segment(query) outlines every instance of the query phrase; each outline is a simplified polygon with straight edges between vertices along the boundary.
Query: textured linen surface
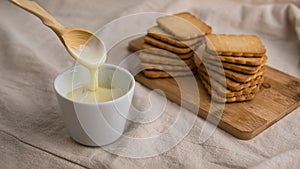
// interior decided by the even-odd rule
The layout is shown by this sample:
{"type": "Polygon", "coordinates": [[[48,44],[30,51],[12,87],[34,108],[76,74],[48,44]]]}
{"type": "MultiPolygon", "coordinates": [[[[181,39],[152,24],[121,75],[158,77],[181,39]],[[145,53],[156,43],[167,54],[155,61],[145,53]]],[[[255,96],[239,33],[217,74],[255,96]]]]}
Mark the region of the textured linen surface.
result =
{"type": "MultiPolygon", "coordinates": [[[[65,69],[75,64],[52,31],[47,28],[35,17],[6,1],[0,1],[0,129],[0,168],[143,168],[263,168],[300,168],[300,112],[299,108],[253,139],[246,141],[236,139],[219,128],[203,145],[198,142],[199,134],[204,123],[204,119],[198,118],[190,132],[180,143],[170,150],[157,156],[137,159],[121,157],[105,151],[101,148],[86,147],[74,142],[67,133],[53,87],[53,82],[56,76],[65,69]]],[[[215,33],[256,34],[260,36],[267,47],[269,59],[267,64],[289,74],[300,78],[300,16],[299,1],[286,0],[226,1],[216,0],[212,1],[196,0],[175,1],[171,0],[162,1],[158,0],[150,1],[130,0],[124,1],[84,0],[80,1],[64,0],[39,1],[38,2],[63,24],[68,26],[79,27],[95,31],[111,21],[120,17],[141,12],[150,12],[157,11],[167,13],[173,13],[181,11],[189,11],[205,21],[212,26],[215,33]]],[[[136,125],[129,125],[126,131],[128,135],[145,136],[162,132],[171,125],[179,109],[178,105],[168,101],[165,111],[158,121],[147,127],[136,125]]],[[[133,103],[141,109],[147,104],[147,96],[150,90],[137,83],[133,103]]],[[[119,44],[109,55],[108,62],[113,63],[130,54],[126,48],[127,42],[119,44]]],[[[155,147],[139,147],[143,149],[155,149],[155,147]]],[[[159,95],[156,99],[162,99],[159,95]]],[[[112,38],[115,33],[111,32],[112,38]]]]}

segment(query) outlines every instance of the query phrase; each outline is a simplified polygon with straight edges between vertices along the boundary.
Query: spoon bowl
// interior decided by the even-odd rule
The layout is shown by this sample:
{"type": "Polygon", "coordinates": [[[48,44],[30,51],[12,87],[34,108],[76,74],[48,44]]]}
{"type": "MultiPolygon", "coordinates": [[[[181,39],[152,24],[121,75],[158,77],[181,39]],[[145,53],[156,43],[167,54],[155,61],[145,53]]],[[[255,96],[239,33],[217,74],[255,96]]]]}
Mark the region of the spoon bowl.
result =
{"type": "Polygon", "coordinates": [[[9,0],[18,6],[40,18],[43,24],[47,26],[53,30],[62,42],[67,50],[73,58],[86,67],[93,69],[97,69],[105,62],[106,58],[106,50],[103,42],[92,33],[86,30],[78,28],[72,28],[63,26],[56,20],[45,10],[39,5],[35,2],[30,0],[9,0]]]}
{"type": "Polygon", "coordinates": [[[89,31],[77,28],[67,28],[67,31],[62,34],[62,41],[64,45],[73,58],[83,65],[90,68],[97,68],[101,66],[105,62],[106,58],[106,51],[104,43],[102,41],[89,31]]]}

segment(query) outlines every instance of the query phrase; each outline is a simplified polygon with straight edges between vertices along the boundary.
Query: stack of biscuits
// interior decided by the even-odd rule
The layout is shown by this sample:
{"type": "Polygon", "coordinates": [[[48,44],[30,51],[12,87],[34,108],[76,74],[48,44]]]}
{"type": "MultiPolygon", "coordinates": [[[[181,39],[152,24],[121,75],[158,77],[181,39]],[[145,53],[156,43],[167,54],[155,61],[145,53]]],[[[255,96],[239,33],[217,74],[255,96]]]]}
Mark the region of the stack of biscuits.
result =
{"type": "Polygon", "coordinates": [[[204,44],[205,39],[204,36],[212,31],[211,27],[191,14],[187,12],[183,12],[172,15],[160,17],[156,20],[158,25],[152,27],[147,30],[147,35],[141,38],[131,42],[130,47],[138,46],[133,43],[142,44],[136,49],[130,49],[135,52],[138,48],[144,49],[139,53],[139,57],[141,61],[140,66],[142,67],[144,75],[150,78],[160,78],[193,75],[193,73],[197,72],[197,69],[194,63],[193,58],[194,50],[202,44],[204,44]]]}
{"type": "Polygon", "coordinates": [[[200,80],[205,88],[212,97],[213,100],[219,102],[235,102],[251,100],[254,98],[264,80],[265,64],[267,60],[266,49],[259,37],[252,35],[236,35],[212,34],[212,28],[208,25],[191,14],[187,12],[183,12],[169,16],[165,16],[157,18],[157,25],[152,27],[147,30],[147,35],[130,42],[129,47],[130,51],[136,51],[143,49],[139,54],[140,64],[146,77],[153,78],[159,78],[194,75],[199,76],[200,80]]]}
{"type": "Polygon", "coordinates": [[[195,63],[197,66],[200,79],[209,94],[213,96],[213,100],[220,102],[233,102],[244,101],[253,99],[263,81],[263,75],[265,71],[265,67],[264,66],[267,60],[266,49],[259,37],[252,35],[232,35],[210,34],[206,36],[206,42],[204,54],[200,56],[194,56],[195,63]]]}

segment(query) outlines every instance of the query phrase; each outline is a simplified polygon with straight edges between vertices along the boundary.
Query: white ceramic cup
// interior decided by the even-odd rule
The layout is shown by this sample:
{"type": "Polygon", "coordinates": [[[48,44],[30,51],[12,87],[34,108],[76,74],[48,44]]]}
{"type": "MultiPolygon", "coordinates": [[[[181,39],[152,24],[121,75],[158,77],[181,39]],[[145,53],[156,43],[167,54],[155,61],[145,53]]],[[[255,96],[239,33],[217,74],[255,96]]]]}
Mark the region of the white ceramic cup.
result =
{"type": "Polygon", "coordinates": [[[112,143],[122,136],[131,104],[135,86],[135,81],[131,73],[121,67],[110,64],[105,64],[100,68],[99,75],[99,84],[110,84],[115,87],[121,89],[125,92],[122,96],[111,101],[94,103],[85,103],[72,100],[66,97],[67,93],[79,85],[90,83],[90,76],[88,70],[80,65],[77,65],[66,70],[57,76],[54,83],[54,86],[60,106],[62,110],[65,123],[68,131],[70,135],[75,141],[84,145],[93,146],[100,146],[112,143]]]}

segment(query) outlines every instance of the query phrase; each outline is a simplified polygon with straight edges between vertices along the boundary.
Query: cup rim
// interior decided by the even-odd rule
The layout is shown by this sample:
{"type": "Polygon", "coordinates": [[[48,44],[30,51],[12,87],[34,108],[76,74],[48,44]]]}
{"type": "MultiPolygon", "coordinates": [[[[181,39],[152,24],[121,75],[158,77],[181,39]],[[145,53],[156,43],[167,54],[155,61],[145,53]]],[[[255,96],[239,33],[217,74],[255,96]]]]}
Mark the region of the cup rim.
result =
{"type": "Polygon", "coordinates": [[[122,71],[129,75],[129,76],[131,80],[131,84],[130,88],[126,93],[119,97],[115,99],[109,101],[101,102],[93,102],[95,103],[87,102],[82,102],[75,100],[73,100],[65,96],[58,91],[57,86],[58,81],[61,76],[65,73],[73,69],[77,66],[83,66],[81,65],[76,65],[68,68],[64,70],[56,76],[55,80],[54,81],[54,88],[56,93],[64,99],[65,99],[72,102],[77,104],[94,105],[101,105],[110,104],[119,100],[123,99],[123,98],[128,96],[131,92],[132,93],[135,88],[135,79],[133,75],[127,70],[117,65],[105,63],[105,64],[101,65],[104,66],[114,68],[122,71]]]}

